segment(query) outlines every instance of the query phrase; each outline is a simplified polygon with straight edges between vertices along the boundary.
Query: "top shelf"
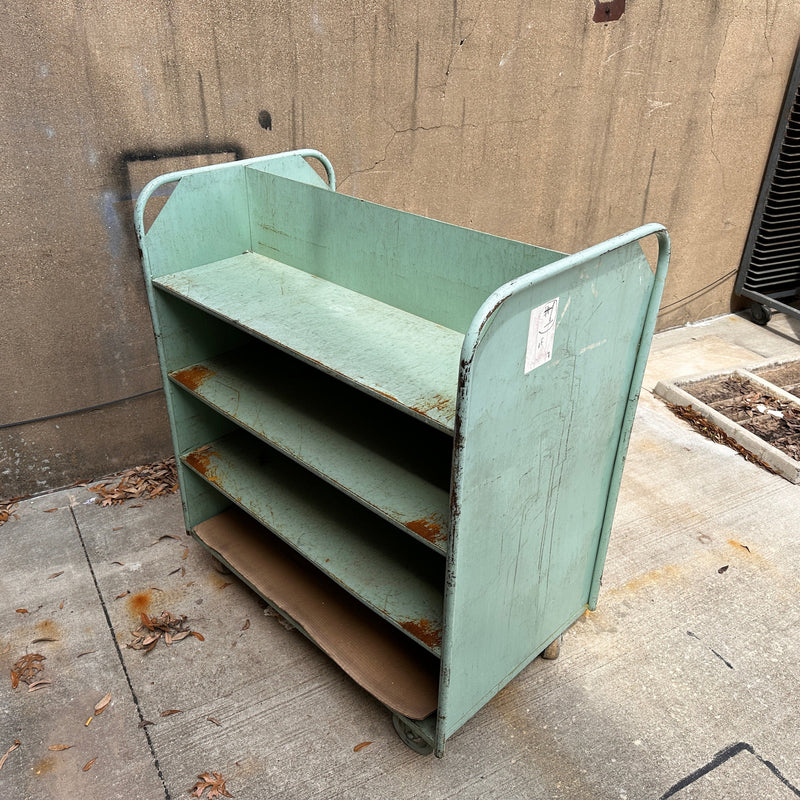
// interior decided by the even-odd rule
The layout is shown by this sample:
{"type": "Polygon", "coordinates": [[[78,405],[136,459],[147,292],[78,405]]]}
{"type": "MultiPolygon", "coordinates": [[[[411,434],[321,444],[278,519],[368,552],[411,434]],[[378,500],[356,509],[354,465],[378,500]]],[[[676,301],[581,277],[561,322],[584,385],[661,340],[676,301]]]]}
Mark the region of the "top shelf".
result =
{"type": "Polygon", "coordinates": [[[154,285],[265,340],[348,383],[448,433],[453,433],[462,334],[256,253],[250,252],[155,279],[154,285]]]}

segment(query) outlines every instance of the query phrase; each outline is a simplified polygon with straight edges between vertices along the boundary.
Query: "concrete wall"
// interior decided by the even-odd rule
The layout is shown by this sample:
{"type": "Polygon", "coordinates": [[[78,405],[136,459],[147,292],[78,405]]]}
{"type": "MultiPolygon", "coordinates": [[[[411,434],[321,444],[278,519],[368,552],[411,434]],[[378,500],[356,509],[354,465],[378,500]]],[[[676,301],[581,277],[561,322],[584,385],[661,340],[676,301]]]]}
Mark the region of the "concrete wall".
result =
{"type": "Polygon", "coordinates": [[[574,251],[646,221],[663,221],[674,237],[674,258],[660,324],[670,326],[728,311],[734,272],[740,257],[800,28],[800,5],[794,0],[631,0],[618,22],[595,23],[595,1],[429,0],[425,3],[328,0],[146,0],[131,4],[83,0],[6,4],[0,38],[7,72],[0,86],[2,317],[0,408],[0,498],[43,490],[153,459],[169,451],[154,345],[131,225],[132,197],[150,175],[194,163],[309,146],[324,150],[336,167],[342,192],[564,251],[574,251]]]}

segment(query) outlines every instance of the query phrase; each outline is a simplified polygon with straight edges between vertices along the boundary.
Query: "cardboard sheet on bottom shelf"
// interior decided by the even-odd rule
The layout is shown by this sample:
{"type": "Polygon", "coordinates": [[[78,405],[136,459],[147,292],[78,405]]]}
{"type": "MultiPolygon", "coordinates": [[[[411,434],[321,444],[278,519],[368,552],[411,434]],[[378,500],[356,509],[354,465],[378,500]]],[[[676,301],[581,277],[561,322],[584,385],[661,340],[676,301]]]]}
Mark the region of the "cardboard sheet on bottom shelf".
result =
{"type": "Polygon", "coordinates": [[[438,660],[357,600],[241,510],[232,507],[195,527],[195,534],[262,595],[267,598],[303,627],[313,641],[359,684],[386,706],[411,719],[423,719],[435,711],[438,703],[438,660]]]}

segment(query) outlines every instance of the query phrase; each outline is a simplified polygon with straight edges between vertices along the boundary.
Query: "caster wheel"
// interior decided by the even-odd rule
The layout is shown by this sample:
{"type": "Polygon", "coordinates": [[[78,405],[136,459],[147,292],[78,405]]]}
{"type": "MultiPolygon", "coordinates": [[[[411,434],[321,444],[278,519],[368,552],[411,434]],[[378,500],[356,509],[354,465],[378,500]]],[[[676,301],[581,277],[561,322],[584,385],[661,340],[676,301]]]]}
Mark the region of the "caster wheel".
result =
{"type": "Polygon", "coordinates": [[[558,658],[560,654],[560,649],[563,637],[564,636],[560,636],[549,645],[545,649],[541,654],[541,657],[546,660],[554,660],[558,658]]]}
{"type": "Polygon", "coordinates": [[[757,303],[753,303],[750,310],[752,322],[761,325],[766,325],[771,320],[772,314],[771,310],[765,305],[757,303]]]}
{"type": "Polygon", "coordinates": [[[393,714],[392,719],[394,728],[400,738],[410,749],[419,754],[424,755],[430,755],[433,751],[433,746],[430,744],[417,733],[402,719],[398,715],[393,714]]]}

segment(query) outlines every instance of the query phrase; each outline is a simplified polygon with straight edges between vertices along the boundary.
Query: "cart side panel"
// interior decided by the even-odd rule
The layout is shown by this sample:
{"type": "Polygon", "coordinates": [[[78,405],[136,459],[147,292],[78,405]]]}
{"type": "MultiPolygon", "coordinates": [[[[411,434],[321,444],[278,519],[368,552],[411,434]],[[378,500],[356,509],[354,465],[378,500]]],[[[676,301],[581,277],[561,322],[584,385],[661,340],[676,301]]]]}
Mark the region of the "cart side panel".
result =
{"type": "Polygon", "coordinates": [[[627,412],[639,391],[631,386],[638,357],[649,348],[649,333],[641,343],[656,280],[636,241],[567,268],[548,267],[501,301],[481,328],[471,360],[465,350],[456,436],[451,544],[449,559],[438,747],[503,686],[587,609],[606,515],[616,496],[615,466],[633,417],[627,412]]]}
{"type": "Polygon", "coordinates": [[[265,174],[254,167],[248,170],[248,187],[254,251],[462,333],[488,295],[505,282],[558,260],[563,255],[557,252],[471,230],[372,203],[273,174],[265,174]]]}
{"type": "MultiPolygon", "coordinates": [[[[152,279],[239,254],[251,248],[251,241],[245,175],[246,162],[231,162],[225,164],[182,171],[155,180],[144,189],[137,204],[136,220],[145,278],[164,385],[174,449],[177,456],[220,436],[234,426],[169,382],[167,373],[226,351],[247,339],[242,332],[169,295],[153,290],[152,279]],[[149,202],[157,202],[167,194],[167,199],[146,232],[144,228],[145,205],[149,202]]],[[[226,507],[229,502],[194,475],[177,458],[177,464],[187,530],[226,507]]],[[[288,154],[263,158],[264,167],[278,170],[298,180],[323,181],[300,155],[288,154]]]]}

